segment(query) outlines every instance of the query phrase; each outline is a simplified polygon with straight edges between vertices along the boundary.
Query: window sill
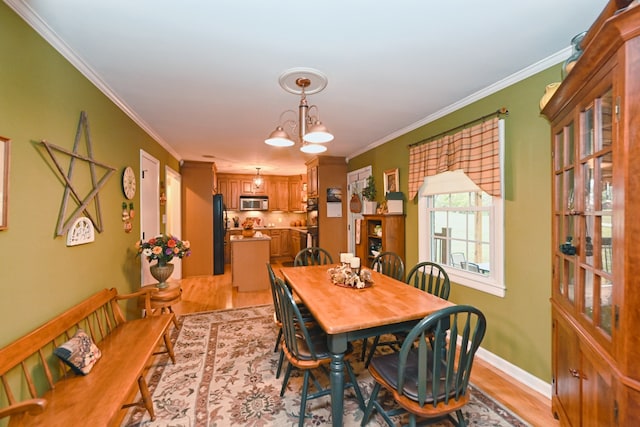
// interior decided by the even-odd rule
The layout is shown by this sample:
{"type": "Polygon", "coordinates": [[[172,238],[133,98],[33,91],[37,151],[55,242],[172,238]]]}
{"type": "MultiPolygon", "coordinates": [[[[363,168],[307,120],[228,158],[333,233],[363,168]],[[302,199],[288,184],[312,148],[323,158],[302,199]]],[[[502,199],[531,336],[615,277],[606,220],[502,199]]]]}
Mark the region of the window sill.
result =
{"type": "Polygon", "coordinates": [[[476,273],[468,272],[458,269],[446,266],[445,267],[451,282],[496,296],[503,298],[505,297],[505,286],[490,276],[483,276],[476,273]]]}

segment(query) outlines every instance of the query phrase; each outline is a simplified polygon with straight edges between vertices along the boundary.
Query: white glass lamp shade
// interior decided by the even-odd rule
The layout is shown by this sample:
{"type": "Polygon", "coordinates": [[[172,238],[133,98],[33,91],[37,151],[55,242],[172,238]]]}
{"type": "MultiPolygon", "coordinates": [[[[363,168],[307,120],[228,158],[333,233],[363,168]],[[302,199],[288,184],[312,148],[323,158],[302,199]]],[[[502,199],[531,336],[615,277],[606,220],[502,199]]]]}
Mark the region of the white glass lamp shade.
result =
{"type": "Polygon", "coordinates": [[[309,131],[304,135],[303,140],[313,143],[324,143],[332,141],[334,137],[328,130],[320,121],[316,121],[309,129],[309,131]]]}
{"type": "Polygon", "coordinates": [[[272,146],[281,147],[286,147],[293,146],[294,142],[284,130],[281,126],[278,126],[269,136],[265,141],[265,143],[272,146]]]}
{"type": "Polygon", "coordinates": [[[326,146],[318,144],[312,143],[303,143],[303,144],[300,149],[303,152],[309,154],[316,154],[324,152],[327,150],[326,146]]]}

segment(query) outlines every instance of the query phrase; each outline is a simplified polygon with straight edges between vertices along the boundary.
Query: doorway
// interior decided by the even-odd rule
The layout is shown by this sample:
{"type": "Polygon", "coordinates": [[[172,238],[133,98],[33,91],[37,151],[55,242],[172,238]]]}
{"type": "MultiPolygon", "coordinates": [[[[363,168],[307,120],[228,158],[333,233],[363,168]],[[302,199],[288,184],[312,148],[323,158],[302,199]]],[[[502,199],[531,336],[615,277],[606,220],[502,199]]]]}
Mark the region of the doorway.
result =
{"type": "MultiPolygon", "coordinates": [[[[165,176],[166,206],[165,215],[165,232],[180,238],[182,234],[181,229],[181,175],[168,166],[165,166],[165,176]]],[[[171,279],[178,280],[182,279],[182,260],[179,258],[174,258],[172,262],[175,267],[171,279]]]]}
{"type": "MultiPolygon", "coordinates": [[[[140,228],[141,232],[140,239],[147,240],[152,237],[160,234],[159,184],[160,163],[157,159],[140,149],[140,228]]],[[[141,286],[158,282],[151,275],[149,269],[149,262],[145,257],[141,257],[141,286]]]]}
{"type": "MultiPolygon", "coordinates": [[[[362,200],[361,194],[362,190],[366,185],[367,179],[372,173],[372,166],[367,166],[351,172],[347,173],[347,184],[348,200],[353,193],[357,193],[362,200]]],[[[356,228],[355,224],[357,219],[363,219],[362,212],[358,213],[352,212],[349,208],[348,213],[348,252],[355,254],[356,250],[355,232],[356,228]]]]}

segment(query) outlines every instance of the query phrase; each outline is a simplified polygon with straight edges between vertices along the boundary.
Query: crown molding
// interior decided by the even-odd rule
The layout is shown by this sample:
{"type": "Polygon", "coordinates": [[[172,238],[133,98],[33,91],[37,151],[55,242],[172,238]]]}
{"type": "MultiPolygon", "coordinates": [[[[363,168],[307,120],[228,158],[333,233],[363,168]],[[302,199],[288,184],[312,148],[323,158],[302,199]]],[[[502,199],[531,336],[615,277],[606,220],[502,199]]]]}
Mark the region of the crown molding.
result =
{"type": "Polygon", "coordinates": [[[347,161],[355,157],[421,127],[445,116],[475,102],[523,80],[531,76],[563,61],[571,55],[572,47],[568,47],[527,67],[456,102],[430,115],[419,121],[415,122],[384,137],[347,156],[347,161]]]}
{"type": "Polygon", "coordinates": [[[97,87],[100,91],[128,116],[154,140],[178,160],[181,160],[181,156],[165,141],[120,98],[116,94],[98,73],[93,70],[69,45],[65,43],[62,39],[26,2],[19,0],[4,0],[5,3],[29,25],[47,42],[78,70],[81,74],[97,87]]]}

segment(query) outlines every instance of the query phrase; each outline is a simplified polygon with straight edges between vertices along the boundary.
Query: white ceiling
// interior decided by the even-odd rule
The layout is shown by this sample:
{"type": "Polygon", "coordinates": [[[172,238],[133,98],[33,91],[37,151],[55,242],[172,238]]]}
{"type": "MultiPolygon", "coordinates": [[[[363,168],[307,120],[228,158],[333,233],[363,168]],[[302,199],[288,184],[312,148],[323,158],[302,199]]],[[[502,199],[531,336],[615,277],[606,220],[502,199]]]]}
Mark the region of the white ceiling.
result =
{"type": "Polygon", "coordinates": [[[273,148],[262,142],[278,123],[281,111],[298,108],[299,97],[284,91],[277,81],[282,72],[294,67],[311,67],[328,75],[326,90],[308,97],[310,104],[316,104],[322,120],[336,137],[325,154],[351,157],[431,120],[525,71],[545,68],[567,57],[571,38],[591,25],[606,4],[606,0],[465,0],[456,2],[416,0],[385,1],[357,0],[296,1],[288,0],[4,0],[164,147],[183,160],[215,161],[220,171],[254,173],[257,166],[265,174],[291,174],[305,172],[304,161],[310,157],[293,148],[273,148]]]}

